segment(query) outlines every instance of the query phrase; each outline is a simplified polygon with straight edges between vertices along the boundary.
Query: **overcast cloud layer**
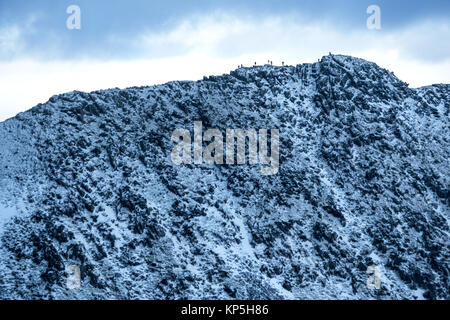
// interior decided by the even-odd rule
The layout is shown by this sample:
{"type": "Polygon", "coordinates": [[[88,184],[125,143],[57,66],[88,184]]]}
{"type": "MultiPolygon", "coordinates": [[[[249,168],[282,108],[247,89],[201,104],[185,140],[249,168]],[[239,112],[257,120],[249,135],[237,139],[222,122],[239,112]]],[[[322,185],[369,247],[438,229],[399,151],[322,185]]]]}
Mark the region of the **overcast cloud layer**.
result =
{"type": "Polygon", "coordinates": [[[217,1],[200,1],[194,6],[176,1],[163,2],[133,1],[41,1],[25,2],[20,0],[8,3],[0,0],[0,121],[48,100],[51,95],[74,90],[90,91],[100,89],[156,84],[174,80],[196,80],[205,75],[226,73],[240,65],[264,64],[269,59],[280,66],[282,61],[292,65],[316,61],[328,52],[358,56],[375,62],[391,71],[414,87],[436,83],[450,83],[450,1],[396,1],[395,5],[385,1],[376,2],[381,8],[382,30],[367,30],[366,25],[366,7],[373,2],[361,1],[347,1],[338,7],[335,1],[286,1],[282,5],[272,1],[261,2],[229,1],[226,6],[217,1]],[[66,29],[66,7],[77,3],[81,9],[81,30],[66,29]]]}

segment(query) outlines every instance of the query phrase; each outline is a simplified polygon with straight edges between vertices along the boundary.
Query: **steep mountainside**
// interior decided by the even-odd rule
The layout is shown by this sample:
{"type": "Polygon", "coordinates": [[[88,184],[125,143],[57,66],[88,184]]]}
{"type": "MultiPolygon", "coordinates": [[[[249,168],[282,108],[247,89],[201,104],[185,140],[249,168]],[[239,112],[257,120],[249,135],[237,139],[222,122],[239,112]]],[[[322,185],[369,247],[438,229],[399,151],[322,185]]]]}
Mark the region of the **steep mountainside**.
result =
{"type": "Polygon", "coordinates": [[[228,75],[208,77],[196,82],[173,82],[158,86],[97,91],[92,93],[72,92],[53,97],[47,102],[0,124],[0,298],[61,298],[178,299],[182,298],[255,299],[401,298],[450,299],[449,265],[450,85],[437,85],[414,89],[374,63],[346,56],[330,55],[316,63],[282,67],[268,65],[235,70],[228,75]],[[202,121],[204,129],[280,129],[280,166],[277,175],[262,176],[259,165],[175,165],[169,156],[175,144],[171,139],[172,132],[180,127],[193,131],[194,121],[202,121]],[[77,264],[81,269],[81,290],[68,290],[65,267],[77,264]],[[380,290],[368,289],[366,269],[376,264],[382,271],[380,290]]]}

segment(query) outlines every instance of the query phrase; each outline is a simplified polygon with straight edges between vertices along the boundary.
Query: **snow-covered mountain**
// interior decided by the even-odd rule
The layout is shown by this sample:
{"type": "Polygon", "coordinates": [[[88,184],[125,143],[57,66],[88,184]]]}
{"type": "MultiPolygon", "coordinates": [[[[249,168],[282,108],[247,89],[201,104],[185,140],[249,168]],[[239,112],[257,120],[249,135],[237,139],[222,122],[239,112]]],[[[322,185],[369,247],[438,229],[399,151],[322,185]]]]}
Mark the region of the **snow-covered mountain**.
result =
{"type": "Polygon", "coordinates": [[[282,67],[269,65],[238,69],[226,75],[209,77],[197,82],[183,81],[148,87],[103,90],[90,93],[72,92],[52,97],[49,101],[0,124],[0,298],[191,299],[373,299],[450,299],[449,283],[450,85],[436,85],[414,89],[374,63],[346,56],[328,55],[316,63],[282,67]],[[204,128],[217,128],[223,132],[233,128],[280,129],[280,166],[277,175],[261,176],[259,165],[175,165],[169,156],[175,144],[170,137],[176,128],[193,129],[194,121],[202,121],[204,128]],[[80,290],[67,289],[65,268],[70,265],[80,266],[82,279],[80,290]],[[381,269],[381,289],[369,289],[367,268],[374,265],[381,269]]]}

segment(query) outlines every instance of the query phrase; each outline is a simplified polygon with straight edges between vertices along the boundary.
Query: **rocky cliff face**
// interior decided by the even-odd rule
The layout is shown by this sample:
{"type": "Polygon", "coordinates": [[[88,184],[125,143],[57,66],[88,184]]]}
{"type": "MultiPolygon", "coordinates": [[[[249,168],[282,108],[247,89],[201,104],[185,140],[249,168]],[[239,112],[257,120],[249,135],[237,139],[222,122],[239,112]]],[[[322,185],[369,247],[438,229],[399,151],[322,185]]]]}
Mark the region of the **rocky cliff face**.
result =
{"type": "Polygon", "coordinates": [[[0,261],[0,298],[69,298],[170,299],[193,298],[220,299],[294,299],[405,298],[449,299],[449,149],[450,85],[436,85],[414,89],[374,63],[346,56],[329,55],[317,63],[283,67],[265,66],[238,69],[228,75],[214,76],[195,82],[173,82],[158,86],[97,91],[92,93],[74,92],[52,97],[49,101],[0,124],[0,218],[1,238],[0,261]],[[169,156],[175,145],[170,136],[177,127],[192,130],[194,121],[202,121],[204,128],[232,129],[237,128],[280,129],[280,165],[278,174],[262,177],[259,165],[175,165],[169,156]],[[80,290],[68,290],[65,269],[69,265],[80,266],[82,279],[80,290]],[[378,265],[381,271],[381,289],[367,288],[367,266],[378,265]]]}

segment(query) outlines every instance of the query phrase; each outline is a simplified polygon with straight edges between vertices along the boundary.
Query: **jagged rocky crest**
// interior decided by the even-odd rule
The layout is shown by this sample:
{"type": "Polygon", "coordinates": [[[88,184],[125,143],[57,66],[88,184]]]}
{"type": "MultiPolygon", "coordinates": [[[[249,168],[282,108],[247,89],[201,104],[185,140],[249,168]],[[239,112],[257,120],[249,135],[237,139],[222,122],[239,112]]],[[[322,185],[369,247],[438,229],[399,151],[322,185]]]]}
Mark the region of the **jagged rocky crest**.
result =
{"type": "Polygon", "coordinates": [[[195,82],[172,82],[159,86],[103,90],[90,93],[72,92],[53,97],[47,102],[0,124],[0,210],[1,214],[0,298],[175,299],[189,298],[222,299],[298,299],[403,298],[449,299],[449,127],[450,85],[436,85],[414,89],[374,63],[346,56],[331,55],[314,64],[279,67],[269,65],[235,70],[228,75],[214,76],[195,82]],[[191,129],[197,119],[207,128],[257,128],[280,128],[280,167],[277,176],[260,176],[259,166],[217,165],[174,165],[169,157],[172,149],[171,133],[178,128],[191,129]],[[68,290],[65,269],[69,265],[80,265],[82,277],[81,290],[68,290]],[[379,290],[368,290],[366,269],[371,265],[381,266],[382,284],[379,290]]]}

